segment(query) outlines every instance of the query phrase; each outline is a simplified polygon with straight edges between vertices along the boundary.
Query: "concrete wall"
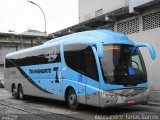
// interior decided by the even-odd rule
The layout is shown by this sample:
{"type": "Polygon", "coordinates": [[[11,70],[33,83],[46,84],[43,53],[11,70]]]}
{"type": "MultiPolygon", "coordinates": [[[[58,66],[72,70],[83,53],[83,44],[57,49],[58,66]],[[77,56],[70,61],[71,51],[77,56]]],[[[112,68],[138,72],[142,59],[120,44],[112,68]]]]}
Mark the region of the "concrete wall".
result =
{"type": "Polygon", "coordinates": [[[79,0],[79,22],[82,22],[95,17],[95,11],[102,9],[103,9],[103,13],[107,13],[115,10],[129,5],[129,0],[79,0]]]}

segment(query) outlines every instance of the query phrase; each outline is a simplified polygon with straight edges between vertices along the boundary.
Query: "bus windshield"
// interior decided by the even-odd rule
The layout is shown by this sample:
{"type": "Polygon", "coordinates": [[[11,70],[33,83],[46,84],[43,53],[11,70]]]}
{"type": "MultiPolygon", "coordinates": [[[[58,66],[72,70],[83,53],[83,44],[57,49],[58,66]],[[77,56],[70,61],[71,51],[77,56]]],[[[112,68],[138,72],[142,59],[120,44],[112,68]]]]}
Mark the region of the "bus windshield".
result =
{"type": "Polygon", "coordinates": [[[146,70],[145,68],[143,59],[139,50],[137,48],[135,51],[135,47],[130,45],[104,45],[104,57],[102,58],[100,58],[102,72],[105,83],[110,84],[114,84],[128,86],[134,86],[138,84],[143,83],[147,81],[147,77],[146,70]]]}

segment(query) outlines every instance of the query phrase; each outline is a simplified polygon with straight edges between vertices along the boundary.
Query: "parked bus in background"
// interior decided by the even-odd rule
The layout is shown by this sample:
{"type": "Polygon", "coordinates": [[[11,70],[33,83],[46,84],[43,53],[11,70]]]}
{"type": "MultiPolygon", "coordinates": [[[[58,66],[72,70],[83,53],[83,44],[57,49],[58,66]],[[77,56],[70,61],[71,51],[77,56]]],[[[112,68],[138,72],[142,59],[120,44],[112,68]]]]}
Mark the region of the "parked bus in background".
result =
{"type": "Polygon", "coordinates": [[[151,55],[151,59],[155,59],[155,52],[152,46],[148,44],[142,43],[135,43],[128,39],[128,37],[122,34],[106,30],[91,30],[93,31],[88,31],[71,34],[48,41],[41,45],[34,47],[10,53],[5,56],[5,70],[4,74],[5,78],[5,88],[13,94],[16,98],[23,99],[27,95],[59,100],[66,101],[70,108],[74,109],[78,107],[79,104],[83,104],[101,107],[121,106],[139,104],[147,102],[149,98],[148,95],[148,83],[147,74],[145,66],[144,61],[140,52],[139,47],[147,47],[151,55]]]}

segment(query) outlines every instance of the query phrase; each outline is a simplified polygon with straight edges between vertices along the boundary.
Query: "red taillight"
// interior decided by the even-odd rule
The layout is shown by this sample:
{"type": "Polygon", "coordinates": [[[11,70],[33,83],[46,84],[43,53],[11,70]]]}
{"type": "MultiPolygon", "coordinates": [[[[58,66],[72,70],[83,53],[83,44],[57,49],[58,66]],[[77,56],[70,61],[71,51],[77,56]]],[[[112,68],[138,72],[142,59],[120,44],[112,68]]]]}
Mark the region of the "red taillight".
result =
{"type": "Polygon", "coordinates": [[[136,102],[133,100],[128,100],[127,103],[130,104],[134,104],[136,102]]]}

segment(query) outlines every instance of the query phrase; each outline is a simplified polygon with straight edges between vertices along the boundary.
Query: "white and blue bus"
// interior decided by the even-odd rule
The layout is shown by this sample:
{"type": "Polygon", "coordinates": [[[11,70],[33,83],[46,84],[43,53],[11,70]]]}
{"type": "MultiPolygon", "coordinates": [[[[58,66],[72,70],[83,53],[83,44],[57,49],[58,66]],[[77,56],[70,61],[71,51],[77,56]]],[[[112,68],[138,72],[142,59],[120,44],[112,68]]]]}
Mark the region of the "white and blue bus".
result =
{"type": "Polygon", "coordinates": [[[145,66],[144,61],[140,52],[139,47],[147,47],[151,55],[152,60],[156,58],[155,52],[152,46],[148,44],[142,43],[137,44],[128,39],[124,34],[118,33],[106,30],[91,30],[93,31],[88,31],[71,34],[48,41],[41,45],[34,47],[10,53],[5,56],[5,73],[4,71],[5,79],[5,88],[13,94],[16,98],[23,99],[27,95],[59,100],[66,101],[70,108],[74,109],[78,107],[79,104],[83,104],[95,106],[100,107],[106,107],[119,106],[139,104],[147,102],[149,98],[148,93],[148,83],[147,74],[145,66]]]}

